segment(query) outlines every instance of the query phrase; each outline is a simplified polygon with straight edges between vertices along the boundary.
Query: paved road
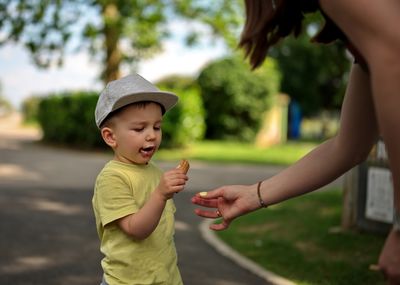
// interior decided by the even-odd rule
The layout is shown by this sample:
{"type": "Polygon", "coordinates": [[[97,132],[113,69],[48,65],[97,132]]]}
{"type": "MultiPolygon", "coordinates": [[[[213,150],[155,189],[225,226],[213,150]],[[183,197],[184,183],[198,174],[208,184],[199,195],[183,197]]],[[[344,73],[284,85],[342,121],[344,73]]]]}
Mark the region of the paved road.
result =
{"type": "MultiPolygon", "coordinates": [[[[91,285],[99,283],[101,274],[99,244],[95,228],[91,205],[92,190],[95,177],[106,161],[112,157],[110,153],[92,153],[60,149],[41,145],[35,132],[15,131],[10,124],[0,122],[0,284],[25,285],[35,284],[46,285],[91,285]]],[[[200,237],[199,225],[203,220],[192,214],[194,206],[190,204],[190,197],[196,192],[210,189],[226,183],[251,183],[277,172],[278,168],[235,165],[231,166],[211,165],[192,163],[189,182],[186,190],[174,198],[177,206],[176,221],[176,242],[182,276],[186,285],[255,285],[268,283],[219,254],[200,237]]],[[[167,169],[177,164],[161,163],[162,168],[167,169]]]]}
{"type": "MultiPolygon", "coordinates": [[[[21,133],[10,130],[5,132],[5,126],[0,125],[0,284],[27,285],[31,284],[52,285],[76,284],[81,285],[98,284],[101,276],[99,245],[95,230],[91,204],[93,182],[98,172],[111,155],[102,153],[90,153],[47,147],[39,144],[35,133],[21,133]]],[[[233,183],[239,182],[238,172],[244,174],[248,180],[255,181],[264,169],[258,168],[243,168],[239,166],[223,167],[216,165],[209,166],[193,163],[190,174],[191,180],[185,193],[180,193],[175,199],[178,209],[176,217],[176,240],[181,272],[186,285],[216,285],[267,284],[262,279],[252,274],[219,254],[201,238],[198,226],[202,220],[193,214],[193,207],[189,201],[194,192],[217,186],[228,180],[233,183]]],[[[164,163],[160,166],[166,169],[176,165],[164,163]]]]}

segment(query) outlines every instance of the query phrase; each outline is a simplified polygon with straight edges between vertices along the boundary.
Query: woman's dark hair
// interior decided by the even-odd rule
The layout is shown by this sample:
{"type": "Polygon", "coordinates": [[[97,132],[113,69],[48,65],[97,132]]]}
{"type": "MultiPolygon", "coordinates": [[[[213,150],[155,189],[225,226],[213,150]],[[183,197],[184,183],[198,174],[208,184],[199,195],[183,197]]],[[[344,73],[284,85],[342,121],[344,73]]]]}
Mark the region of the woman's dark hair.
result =
{"type": "MultiPolygon", "coordinates": [[[[249,57],[250,63],[253,69],[261,65],[267,55],[269,48],[282,39],[293,33],[295,37],[300,34],[302,29],[302,22],[304,18],[304,14],[318,11],[319,7],[318,0],[245,0],[246,14],[246,20],[239,44],[239,46],[245,50],[246,57],[249,57]]],[[[327,43],[331,42],[339,38],[344,38],[343,34],[329,18],[323,14],[325,19],[325,24],[318,34],[313,38],[312,42],[327,43]]]]}

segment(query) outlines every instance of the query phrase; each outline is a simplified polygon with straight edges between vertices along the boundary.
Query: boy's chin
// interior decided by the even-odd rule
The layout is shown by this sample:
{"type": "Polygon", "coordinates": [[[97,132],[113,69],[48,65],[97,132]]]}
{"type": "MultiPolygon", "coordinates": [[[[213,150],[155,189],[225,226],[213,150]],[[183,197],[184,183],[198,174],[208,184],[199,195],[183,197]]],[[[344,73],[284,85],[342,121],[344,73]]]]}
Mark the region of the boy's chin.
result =
{"type": "Polygon", "coordinates": [[[146,165],[151,161],[152,157],[153,156],[148,156],[150,157],[142,157],[137,163],[137,164],[146,165]]]}
{"type": "Polygon", "coordinates": [[[141,165],[147,165],[150,161],[152,157],[153,156],[144,156],[134,157],[130,157],[124,156],[126,157],[120,157],[116,156],[115,159],[115,160],[126,163],[130,164],[141,165]]]}

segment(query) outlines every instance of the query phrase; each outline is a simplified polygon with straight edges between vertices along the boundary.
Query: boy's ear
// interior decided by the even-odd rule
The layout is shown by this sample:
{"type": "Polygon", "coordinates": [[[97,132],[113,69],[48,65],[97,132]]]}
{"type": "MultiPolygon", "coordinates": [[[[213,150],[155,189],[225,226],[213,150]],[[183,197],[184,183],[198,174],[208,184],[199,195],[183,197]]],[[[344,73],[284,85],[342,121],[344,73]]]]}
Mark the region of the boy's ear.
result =
{"type": "Polygon", "coordinates": [[[116,141],[114,133],[112,129],[108,127],[105,127],[101,129],[101,133],[102,137],[106,144],[112,148],[116,147],[117,144],[116,141]]]}

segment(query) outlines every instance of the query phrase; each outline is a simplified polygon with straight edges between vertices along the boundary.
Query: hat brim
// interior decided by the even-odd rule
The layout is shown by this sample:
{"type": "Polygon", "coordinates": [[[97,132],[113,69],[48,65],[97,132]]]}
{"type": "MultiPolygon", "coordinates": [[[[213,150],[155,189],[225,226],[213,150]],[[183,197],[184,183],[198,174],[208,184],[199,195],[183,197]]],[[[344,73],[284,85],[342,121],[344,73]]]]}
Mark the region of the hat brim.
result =
{"type": "Polygon", "coordinates": [[[152,91],[154,92],[133,93],[135,94],[126,95],[121,98],[115,102],[111,111],[116,111],[116,110],[133,103],[141,102],[146,101],[154,102],[158,103],[164,107],[165,112],[169,110],[174,106],[175,106],[178,101],[178,96],[173,93],[162,91],[152,91]]]}

